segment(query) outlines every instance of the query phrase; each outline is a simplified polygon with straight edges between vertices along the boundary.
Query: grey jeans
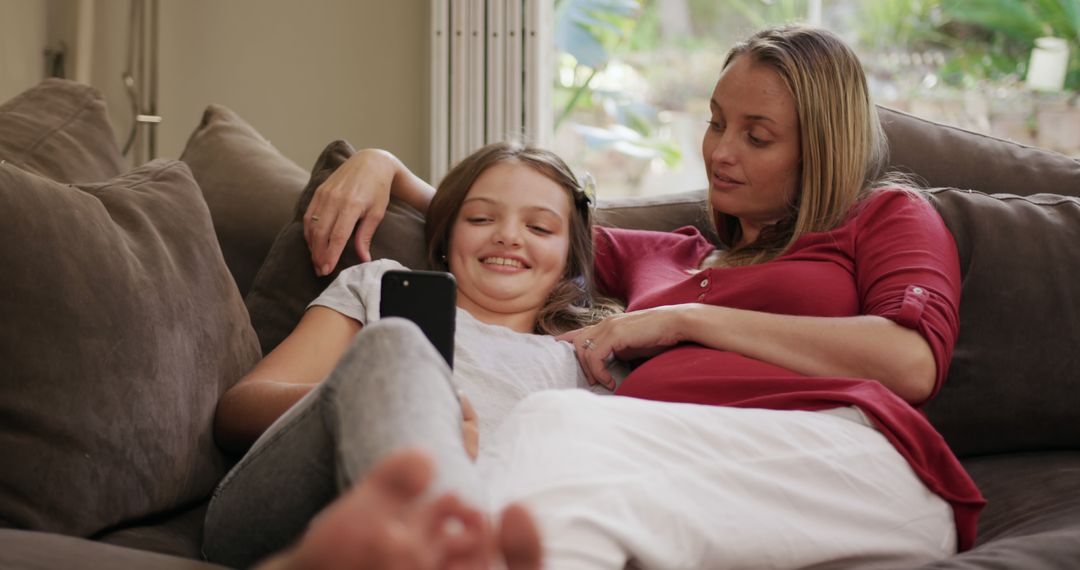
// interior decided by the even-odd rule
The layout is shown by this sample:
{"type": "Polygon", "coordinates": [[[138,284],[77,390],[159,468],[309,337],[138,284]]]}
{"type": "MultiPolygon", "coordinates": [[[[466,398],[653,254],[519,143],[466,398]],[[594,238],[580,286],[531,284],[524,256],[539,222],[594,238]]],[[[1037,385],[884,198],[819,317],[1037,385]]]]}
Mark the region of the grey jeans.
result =
{"type": "Polygon", "coordinates": [[[210,503],[204,524],[203,553],[209,561],[243,568],[296,542],[314,515],[367,472],[380,457],[403,446],[423,447],[433,458],[438,472],[429,494],[453,491],[474,505],[483,505],[484,497],[478,475],[462,444],[460,408],[447,364],[414,324],[400,319],[385,319],[363,328],[331,374],[321,384],[276,421],[219,484],[210,503]]]}

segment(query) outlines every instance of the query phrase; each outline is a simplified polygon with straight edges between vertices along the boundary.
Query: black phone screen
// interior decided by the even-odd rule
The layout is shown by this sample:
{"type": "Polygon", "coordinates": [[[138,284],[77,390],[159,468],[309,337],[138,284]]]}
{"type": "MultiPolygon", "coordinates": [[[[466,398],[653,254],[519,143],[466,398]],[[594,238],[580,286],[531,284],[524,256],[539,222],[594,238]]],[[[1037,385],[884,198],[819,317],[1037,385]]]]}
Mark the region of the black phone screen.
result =
{"type": "Polygon", "coordinates": [[[399,317],[409,319],[418,325],[428,339],[445,359],[449,366],[453,369],[453,355],[456,314],[456,282],[451,273],[433,271],[416,271],[390,270],[382,276],[381,287],[380,318],[399,317]]]}

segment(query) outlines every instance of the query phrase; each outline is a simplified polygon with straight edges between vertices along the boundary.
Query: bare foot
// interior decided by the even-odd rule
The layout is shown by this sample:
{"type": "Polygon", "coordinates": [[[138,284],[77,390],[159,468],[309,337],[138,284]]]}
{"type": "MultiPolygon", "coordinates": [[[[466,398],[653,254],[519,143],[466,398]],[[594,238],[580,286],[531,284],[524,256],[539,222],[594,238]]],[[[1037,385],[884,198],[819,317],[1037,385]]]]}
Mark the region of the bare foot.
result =
{"type": "Polygon", "coordinates": [[[532,517],[525,508],[519,505],[511,504],[501,514],[495,550],[495,560],[502,558],[508,570],[537,570],[541,568],[542,551],[540,534],[532,517]]]}
{"type": "Polygon", "coordinates": [[[481,512],[466,505],[451,493],[432,501],[422,502],[418,499],[434,478],[434,468],[429,458],[421,452],[411,450],[394,453],[378,463],[366,479],[336,500],[313,519],[303,537],[295,546],[261,564],[259,570],[415,569],[484,568],[502,562],[511,570],[535,570],[540,568],[540,536],[530,515],[521,506],[510,506],[502,514],[497,532],[492,530],[481,512]]]}

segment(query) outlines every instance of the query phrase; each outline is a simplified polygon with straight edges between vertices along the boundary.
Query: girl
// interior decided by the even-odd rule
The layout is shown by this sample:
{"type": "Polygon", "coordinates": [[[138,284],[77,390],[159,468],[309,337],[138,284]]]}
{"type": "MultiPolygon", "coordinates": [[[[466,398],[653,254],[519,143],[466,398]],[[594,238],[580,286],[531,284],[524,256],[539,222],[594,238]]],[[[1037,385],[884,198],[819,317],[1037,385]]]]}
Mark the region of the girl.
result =
{"type": "Polygon", "coordinates": [[[428,210],[426,231],[432,265],[447,267],[458,282],[454,377],[412,323],[378,321],[380,278],[385,271],[403,266],[387,259],[347,268],[308,309],[293,333],[222,397],[216,413],[216,437],[223,446],[241,450],[258,440],[218,487],[206,517],[204,551],[210,560],[242,567],[293,542],[317,511],[369,470],[374,460],[397,447],[416,444],[430,451],[439,470],[432,491],[455,490],[473,504],[483,504],[485,496],[470,461],[513,405],[529,393],[550,389],[588,387],[571,346],[550,336],[589,324],[618,310],[614,305],[594,302],[590,291],[592,260],[590,201],[563,160],[548,152],[518,145],[499,143],[483,148],[461,162],[445,177],[428,210]]]}

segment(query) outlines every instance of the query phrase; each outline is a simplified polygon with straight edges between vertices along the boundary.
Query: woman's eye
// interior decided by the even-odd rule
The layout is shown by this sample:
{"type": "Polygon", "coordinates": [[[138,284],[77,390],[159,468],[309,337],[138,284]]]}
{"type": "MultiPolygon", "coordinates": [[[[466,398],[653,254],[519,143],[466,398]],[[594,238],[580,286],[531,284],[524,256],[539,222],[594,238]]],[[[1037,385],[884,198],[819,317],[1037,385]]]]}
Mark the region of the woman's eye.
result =
{"type": "Polygon", "coordinates": [[[762,147],[768,145],[770,141],[760,138],[748,133],[748,138],[751,144],[755,146],[762,147]]]}
{"type": "Polygon", "coordinates": [[[723,123],[719,121],[713,120],[708,120],[707,123],[710,129],[716,131],[723,131],[724,127],[723,123]]]}

